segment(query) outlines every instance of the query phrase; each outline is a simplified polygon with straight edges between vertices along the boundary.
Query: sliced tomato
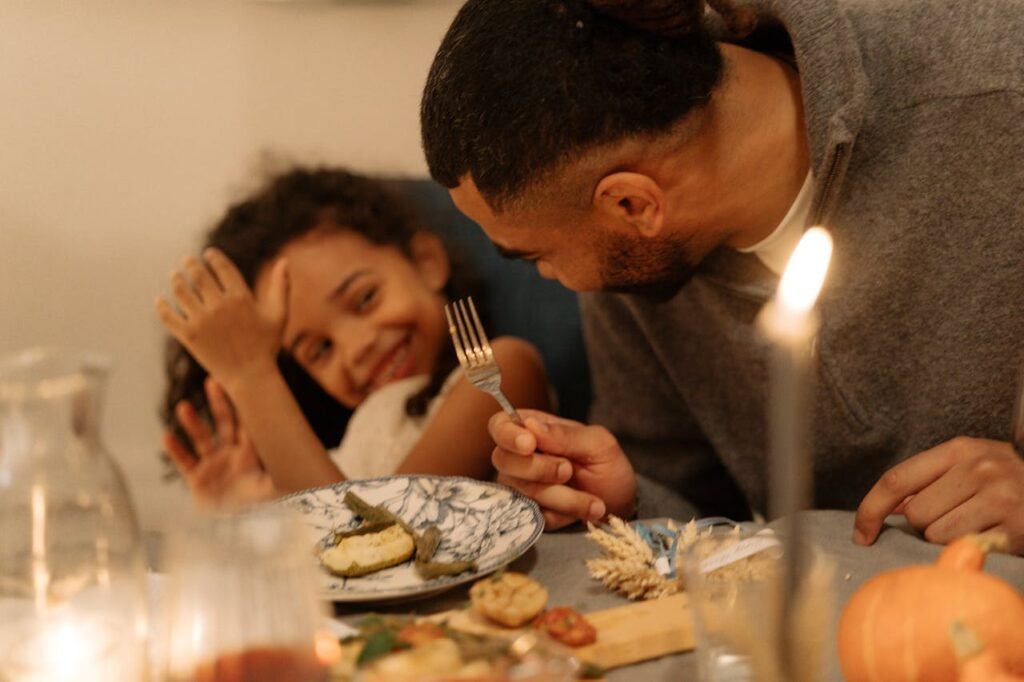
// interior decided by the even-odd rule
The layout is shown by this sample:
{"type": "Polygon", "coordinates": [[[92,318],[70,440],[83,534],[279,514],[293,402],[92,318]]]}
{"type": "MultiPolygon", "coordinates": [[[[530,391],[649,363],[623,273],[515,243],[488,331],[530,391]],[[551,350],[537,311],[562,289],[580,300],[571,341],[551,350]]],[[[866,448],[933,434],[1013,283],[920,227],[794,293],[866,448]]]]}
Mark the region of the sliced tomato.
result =
{"type": "Polygon", "coordinates": [[[584,616],[569,606],[556,606],[537,616],[532,624],[534,628],[545,632],[555,639],[571,647],[578,647],[593,643],[597,637],[596,629],[586,620],[584,616]]]}

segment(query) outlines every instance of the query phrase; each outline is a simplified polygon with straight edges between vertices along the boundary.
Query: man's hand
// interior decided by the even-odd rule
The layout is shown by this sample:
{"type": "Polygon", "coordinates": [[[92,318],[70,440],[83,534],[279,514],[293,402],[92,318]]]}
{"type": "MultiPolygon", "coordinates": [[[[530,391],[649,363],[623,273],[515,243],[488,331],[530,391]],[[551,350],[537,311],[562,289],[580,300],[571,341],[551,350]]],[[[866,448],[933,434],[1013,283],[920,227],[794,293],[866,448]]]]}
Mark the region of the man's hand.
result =
{"type": "Polygon", "coordinates": [[[492,462],[499,473],[498,481],[515,489],[538,502],[543,511],[547,529],[553,530],[579,520],[598,521],[609,513],[626,518],[634,513],[636,481],[632,467],[614,436],[603,427],[586,425],[535,410],[519,410],[526,426],[518,426],[503,413],[494,414],[489,423],[489,431],[497,446],[492,453],[492,462]]]}
{"type": "Polygon", "coordinates": [[[278,261],[270,270],[270,293],[265,302],[259,303],[234,264],[219,249],[207,249],[202,260],[189,256],[184,259],[181,268],[171,274],[171,285],[176,307],[160,296],[156,301],[157,313],[164,326],[177,338],[206,370],[231,392],[234,386],[257,372],[276,371],[276,358],[287,310],[287,295],[288,281],[285,261],[278,261]]]}
{"type": "Polygon", "coordinates": [[[236,420],[228,398],[221,387],[213,380],[208,378],[205,387],[214,424],[212,432],[189,401],[182,401],[176,405],[175,414],[195,448],[195,456],[171,433],[164,432],[163,443],[166,451],[184,479],[197,506],[206,509],[232,509],[270,500],[278,495],[270,475],[263,469],[248,433],[236,420]]]}
{"type": "Polygon", "coordinates": [[[929,542],[945,544],[967,533],[996,529],[1006,532],[1010,539],[1010,552],[1024,554],[1024,461],[1007,442],[959,437],[903,461],[885,473],[864,498],[856,512],[854,542],[870,545],[876,539],[886,516],[894,513],[904,515],[911,526],[922,531],[929,542]]]}

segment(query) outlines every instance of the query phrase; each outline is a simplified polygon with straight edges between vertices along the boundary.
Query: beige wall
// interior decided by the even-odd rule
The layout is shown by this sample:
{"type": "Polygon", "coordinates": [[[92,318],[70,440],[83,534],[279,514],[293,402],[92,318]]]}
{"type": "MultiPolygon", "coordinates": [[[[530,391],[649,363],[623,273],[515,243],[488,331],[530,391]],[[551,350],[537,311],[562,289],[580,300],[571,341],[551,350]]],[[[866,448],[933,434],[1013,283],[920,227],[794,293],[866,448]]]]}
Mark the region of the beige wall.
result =
{"type": "Polygon", "coordinates": [[[458,6],[458,1],[326,3],[199,0],[0,0],[0,353],[38,344],[63,344],[106,352],[114,362],[104,425],[107,442],[128,476],[144,527],[162,527],[185,498],[179,487],[159,483],[157,405],[162,386],[160,345],[162,333],[152,312],[153,297],[164,291],[168,272],[229,200],[250,183],[266,152],[290,159],[342,163],[364,171],[424,175],[417,117],[419,94],[435,48],[458,6]]]}

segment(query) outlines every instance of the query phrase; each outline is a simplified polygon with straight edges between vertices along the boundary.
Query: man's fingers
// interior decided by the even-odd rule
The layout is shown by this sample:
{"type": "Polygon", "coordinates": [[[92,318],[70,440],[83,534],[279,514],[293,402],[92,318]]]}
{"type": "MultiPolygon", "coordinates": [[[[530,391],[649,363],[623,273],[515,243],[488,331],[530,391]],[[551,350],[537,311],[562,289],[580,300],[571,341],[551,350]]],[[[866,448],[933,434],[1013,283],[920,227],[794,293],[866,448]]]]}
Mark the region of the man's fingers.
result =
{"type": "Polygon", "coordinates": [[[545,521],[545,530],[550,531],[557,530],[577,522],[578,519],[548,510],[541,511],[545,521]]]}
{"type": "Polygon", "coordinates": [[[987,503],[981,495],[976,495],[950,509],[939,518],[925,527],[912,524],[915,528],[923,529],[925,538],[930,542],[941,544],[946,544],[968,533],[981,532],[999,523],[1002,517],[998,509],[987,503]]]}
{"type": "Polygon", "coordinates": [[[598,521],[606,515],[606,508],[603,501],[594,496],[563,485],[551,485],[521,480],[499,475],[498,481],[519,491],[537,502],[544,511],[576,520],[598,521]]]}
{"type": "Polygon", "coordinates": [[[906,506],[914,497],[914,495],[910,495],[903,500],[892,512],[892,514],[899,515],[903,514],[905,510],[906,506]]]}
{"type": "Polygon", "coordinates": [[[504,475],[517,479],[542,483],[565,483],[571,478],[573,471],[572,465],[564,459],[541,454],[533,454],[525,455],[496,447],[492,453],[492,463],[497,471],[504,475]]]}
{"type": "Polygon", "coordinates": [[[901,513],[913,528],[922,529],[928,527],[950,512],[971,499],[979,489],[972,481],[965,477],[967,462],[954,465],[935,480],[917,493],[902,501],[892,513],[901,513]]]}
{"type": "Polygon", "coordinates": [[[236,442],[236,425],[234,412],[226,393],[220,384],[210,377],[206,377],[205,388],[211,413],[215,427],[218,441],[222,444],[232,444],[236,442]]]}
{"type": "Polygon", "coordinates": [[[178,438],[169,432],[164,432],[161,439],[165,450],[169,458],[183,477],[187,477],[198,464],[197,460],[178,438]]]}
{"type": "Polygon", "coordinates": [[[915,495],[934,482],[956,463],[958,448],[952,445],[955,441],[951,441],[911,457],[888,470],[870,490],[860,504],[855,515],[853,541],[859,544],[872,544],[877,537],[886,517],[895,511],[908,496],[915,495]]]}
{"type": "Polygon", "coordinates": [[[510,452],[526,455],[538,451],[561,456],[582,464],[604,461],[619,451],[617,441],[608,430],[598,426],[587,426],[571,420],[561,419],[545,413],[532,410],[521,410],[524,426],[517,425],[504,413],[494,414],[489,423],[489,431],[497,446],[510,452]]]}
{"type": "Polygon", "coordinates": [[[598,426],[573,426],[553,421],[544,424],[542,431],[535,431],[538,449],[549,454],[565,456],[580,464],[592,464],[608,461],[620,452],[617,440],[606,428],[598,426]]]}
{"type": "MultiPolygon", "coordinates": [[[[505,412],[498,412],[491,417],[488,423],[488,429],[491,436],[497,446],[511,452],[517,452],[524,455],[531,454],[537,450],[536,437],[528,427],[515,424],[505,412]]],[[[545,414],[534,410],[519,410],[520,414],[527,424],[540,424],[538,415],[545,414]]]]}

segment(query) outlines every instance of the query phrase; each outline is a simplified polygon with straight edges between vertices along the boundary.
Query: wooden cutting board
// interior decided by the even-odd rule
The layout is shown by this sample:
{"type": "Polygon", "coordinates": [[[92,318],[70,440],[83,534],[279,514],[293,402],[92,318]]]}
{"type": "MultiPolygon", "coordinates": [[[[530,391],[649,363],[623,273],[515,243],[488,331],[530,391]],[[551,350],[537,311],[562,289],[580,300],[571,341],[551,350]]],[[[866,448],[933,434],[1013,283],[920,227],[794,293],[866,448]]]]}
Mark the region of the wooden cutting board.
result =
{"type": "MultiPolygon", "coordinates": [[[[633,603],[598,611],[589,612],[584,615],[597,631],[597,640],[593,644],[573,649],[573,653],[580,659],[609,669],[694,649],[694,640],[687,594],[678,594],[658,599],[633,603]]],[[[482,634],[513,635],[521,631],[508,629],[492,624],[476,612],[467,609],[435,615],[431,620],[444,620],[454,629],[482,634]]]]}
{"type": "Polygon", "coordinates": [[[586,614],[586,618],[594,625],[599,634],[595,643],[574,650],[577,657],[608,669],[694,649],[694,641],[688,596],[683,593],[653,600],[638,602],[586,614]]]}

